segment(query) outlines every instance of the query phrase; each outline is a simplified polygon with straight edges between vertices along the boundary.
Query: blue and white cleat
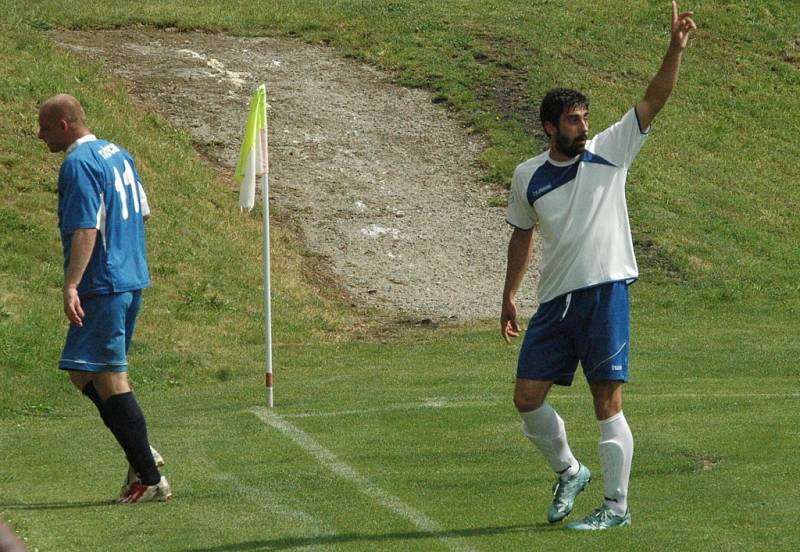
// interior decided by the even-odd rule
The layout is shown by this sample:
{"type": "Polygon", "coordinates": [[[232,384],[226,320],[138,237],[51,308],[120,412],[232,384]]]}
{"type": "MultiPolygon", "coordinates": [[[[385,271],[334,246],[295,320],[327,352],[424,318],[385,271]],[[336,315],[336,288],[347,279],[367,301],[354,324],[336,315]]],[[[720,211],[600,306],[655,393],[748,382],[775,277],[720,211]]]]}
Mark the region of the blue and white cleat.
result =
{"type": "Polygon", "coordinates": [[[549,523],[555,523],[561,521],[572,512],[574,505],[575,498],[586,488],[591,480],[591,471],[585,466],[580,463],[578,472],[574,475],[566,480],[562,480],[559,476],[553,486],[554,496],[554,500],[548,511],[548,519],[549,523]]]}
{"type": "Polygon", "coordinates": [[[631,519],[629,510],[623,515],[616,515],[608,506],[603,505],[592,513],[581,520],[572,522],[567,525],[567,529],[588,531],[603,530],[615,527],[620,527],[630,525],[631,519]]]}

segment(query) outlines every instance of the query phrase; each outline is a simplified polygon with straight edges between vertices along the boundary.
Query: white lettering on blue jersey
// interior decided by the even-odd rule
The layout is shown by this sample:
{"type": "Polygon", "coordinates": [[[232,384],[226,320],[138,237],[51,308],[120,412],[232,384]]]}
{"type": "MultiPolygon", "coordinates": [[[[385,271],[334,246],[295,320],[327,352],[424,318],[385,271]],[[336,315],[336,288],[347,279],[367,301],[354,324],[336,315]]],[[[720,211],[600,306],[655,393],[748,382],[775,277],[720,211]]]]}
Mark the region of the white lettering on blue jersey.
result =
{"type": "Polygon", "coordinates": [[[113,144],[90,135],[79,140],[70,148],[59,173],[59,223],[64,251],[65,267],[69,264],[72,235],[76,229],[96,228],[100,235],[77,291],[83,295],[115,293],[140,289],[150,286],[140,195],[143,191],[133,160],[125,150],[113,144]]]}
{"type": "Polygon", "coordinates": [[[105,159],[108,159],[120,151],[118,147],[114,143],[110,143],[98,150],[98,154],[105,159]]]}

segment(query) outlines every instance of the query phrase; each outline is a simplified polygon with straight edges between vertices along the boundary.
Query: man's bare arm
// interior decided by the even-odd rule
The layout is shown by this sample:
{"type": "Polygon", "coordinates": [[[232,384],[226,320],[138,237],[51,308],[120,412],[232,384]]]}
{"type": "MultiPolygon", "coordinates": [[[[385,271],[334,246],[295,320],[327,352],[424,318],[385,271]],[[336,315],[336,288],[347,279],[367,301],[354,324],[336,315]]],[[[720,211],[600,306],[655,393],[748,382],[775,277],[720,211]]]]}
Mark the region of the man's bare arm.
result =
{"type": "Polygon", "coordinates": [[[672,15],[671,38],[669,46],[660,68],[650,83],[643,98],[636,107],[641,131],[645,131],[650,125],[658,113],[664,106],[671,95],[677,80],[683,52],[688,44],[689,33],[697,27],[692,18],[693,12],[689,11],[679,14],[676,2],[672,1],[672,15]]]}
{"type": "Polygon", "coordinates": [[[77,291],[78,286],[88,265],[95,245],[97,233],[97,229],[78,229],[73,232],[70,253],[70,258],[65,275],[63,292],[64,302],[64,311],[68,319],[76,325],[81,326],[84,314],[77,291]]]}
{"type": "Polygon", "coordinates": [[[533,231],[515,228],[509,242],[506,276],[503,294],[500,326],[501,324],[501,333],[506,342],[510,344],[511,338],[519,336],[519,328],[516,319],[516,295],[529,265],[533,249],[533,231]]]}

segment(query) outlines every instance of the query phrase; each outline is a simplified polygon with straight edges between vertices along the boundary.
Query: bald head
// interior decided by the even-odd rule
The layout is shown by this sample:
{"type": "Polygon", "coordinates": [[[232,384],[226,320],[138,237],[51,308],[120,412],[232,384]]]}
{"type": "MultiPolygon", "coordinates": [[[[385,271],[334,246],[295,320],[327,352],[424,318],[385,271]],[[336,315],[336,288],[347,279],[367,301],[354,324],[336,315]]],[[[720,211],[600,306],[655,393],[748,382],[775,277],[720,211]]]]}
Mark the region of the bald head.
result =
{"type": "Polygon", "coordinates": [[[72,124],[75,123],[85,126],[86,122],[85,113],[81,105],[77,99],[70,95],[66,94],[60,94],[50,98],[44,102],[40,108],[40,114],[44,113],[49,117],[55,120],[63,120],[72,124]]]}
{"type": "Polygon", "coordinates": [[[67,94],[60,94],[50,98],[42,104],[39,110],[39,128],[38,137],[46,142],[51,152],[65,151],[74,141],[90,132],[86,124],[85,112],[77,99],[67,94]]]}

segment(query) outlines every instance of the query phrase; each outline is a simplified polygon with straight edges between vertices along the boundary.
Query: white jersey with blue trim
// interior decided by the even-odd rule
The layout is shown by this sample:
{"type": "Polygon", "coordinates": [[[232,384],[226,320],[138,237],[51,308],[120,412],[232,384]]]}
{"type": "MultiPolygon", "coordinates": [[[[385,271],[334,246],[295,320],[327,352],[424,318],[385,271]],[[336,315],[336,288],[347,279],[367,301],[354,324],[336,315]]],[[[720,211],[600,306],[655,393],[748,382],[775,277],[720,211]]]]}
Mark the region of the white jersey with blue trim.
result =
{"type": "Polygon", "coordinates": [[[78,288],[79,295],[94,295],[124,292],[146,288],[150,284],[144,231],[143,216],[149,212],[140,179],[130,153],[114,144],[87,134],[70,147],[59,172],[58,187],[59,198],[58,215],[63,247],[65,272],[69,264],[73,232],[79,229],[98,229],[98,234],[94,249],[78,288]]]}
{"type": "Polygon", "coordinates": [[[575,290],[615,281],[634,281],[638,276],[638,267],[635,258],[625,196],[625,184],[629,168],[644,142],[648,131],[641,132],[636,111],[633,107],[619,121],[590,140],[582,154],[565,162],[555,161],[545,152],[519,165],[514,172],[507,208],[507,223],[526,231],[538,223],[543,245],[540,261],[539,301],[543,303],[575,290]]]}

